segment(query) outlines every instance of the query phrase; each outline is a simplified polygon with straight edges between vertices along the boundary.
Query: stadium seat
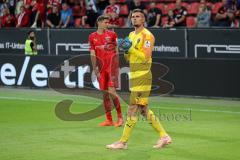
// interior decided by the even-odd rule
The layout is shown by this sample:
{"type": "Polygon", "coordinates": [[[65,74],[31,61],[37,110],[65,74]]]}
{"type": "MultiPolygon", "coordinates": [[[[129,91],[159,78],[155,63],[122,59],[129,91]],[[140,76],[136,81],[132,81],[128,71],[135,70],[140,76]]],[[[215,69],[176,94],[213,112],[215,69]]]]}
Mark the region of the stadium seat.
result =
{"type": "Polygon", "coordinates": [[[81,18],[76,18],[74,21],[74,26],[77,27],[81,27],[81,18]]]}
{"type": "Polygon", "coordinates": [[[188,3],[184,2],[180,3],[183,4],[181,5],[187,9],[189,5],[188,3]]]}
{"type": "Polygon", "coordinates": [[[175,3],[172,3],[164,5],[163,10],[162,9],[163,14],[166,14],[164,15],[168,14],[168,12],[170,9],[173,10],[175,9],[175,3]]]}
{"type": "Polygon", "coordinates": [[[218,3],[213,4],[212,9],[212,13],[215,14],[219,11],[218,10],[222,5],[222,3],[220,2],[216,2],[218,3]]]}
{"type": "Polygon", "coordinates": [[[167,22],[168,18],[169,17],[165,16],[163,17],[162,18],[162,26],[164,26],[167,22]]]}
{"type": "Polygon", "coordinates": [[[125,4],[121,5],[120,6],[120,15],[123,15],[124,16],[129,14],[128,6],[125,4]]]}
{"type": "Polygon", "coordinates": [[[195,27],[196,23],[195,21],[195,17],[191,16],[189,18],[188,16],[186,20],[187,26],[188,28],[192,28],[195,27]]]}
{"type": "Polygon", "coordinates": [[[197,14],[198,12],[198,11],[200,4],[198,2],[194,2],[190,4],[188,8],[188,14],[197,14]]]}
{"type": "Polygon", "coordinates": [[[157,3],[159,4],[155,4],[157,5],[155,6],[163,12],[164,8],[164,5],[160,4],[162,3],[157,3]]]}
{"type": "Polygon", "coordinates": [[[73,15],[75,17],[80,17],[81,11],[81,7],[79,5],[75,5],[72,9],[73,15]]]}
{"type": "Polygon", "coordinates": [[[124,27],[125,25],[125,21],[124,17],[119,17],[119,21],[118,19],[119,23],[120,28],[121,27],[124,27]]]}
{"type": "Polygon", "coordinates": [[[171,3],[167,5],[167,9],[170,10],[168,9],[174,10],[176,7],[175,3],[171,3]]]}

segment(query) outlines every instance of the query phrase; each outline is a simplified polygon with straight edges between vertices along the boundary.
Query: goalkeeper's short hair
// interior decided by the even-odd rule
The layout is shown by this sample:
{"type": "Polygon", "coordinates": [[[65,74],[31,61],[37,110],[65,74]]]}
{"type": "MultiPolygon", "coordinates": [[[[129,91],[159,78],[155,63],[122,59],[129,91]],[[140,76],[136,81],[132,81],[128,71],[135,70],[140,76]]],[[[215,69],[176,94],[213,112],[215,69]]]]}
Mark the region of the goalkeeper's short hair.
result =
{"type": "Polygon", "coordinates": [[[134,9],[131,14],[132,17],[132,14],[138,12],[143,14],[145,19],[146,19],[146,15],[143,10],[136,8],[138,9],[134,9]]]}

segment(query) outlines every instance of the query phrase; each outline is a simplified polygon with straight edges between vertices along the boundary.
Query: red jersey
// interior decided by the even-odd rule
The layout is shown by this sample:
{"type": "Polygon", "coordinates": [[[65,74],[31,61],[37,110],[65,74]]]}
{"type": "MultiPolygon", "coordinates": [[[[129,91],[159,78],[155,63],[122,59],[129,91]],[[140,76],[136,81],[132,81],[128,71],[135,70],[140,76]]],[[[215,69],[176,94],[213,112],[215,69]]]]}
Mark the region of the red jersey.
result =
{"type": "Polygon", "coordinates": [[[105,90],[109,87],[117,87],[118,85],[118,76],[119,70],[118,72],[119,67],[118,62],[119,64],[118,56],[116,52],[117,39],[117,35],[116,33],[112,31],[107,30],[102,34],[100,34],[96,32],[91,33],[89,36],[90,50],[94,50],[97,58],[97,66],[99,67],[100,73],[100,77],[98,78],[99,84],[101,90],[105,90]]]}
{"type": "Polygon", "coordinates": [[[103,34],[100,34],[96,32],[91,33],[89,36],[90,50],[94,50],[96,55],[99,59],[104,60],[108,59],[115,55],[116,55],[117,36],[118,35],[114,32],[109,30],[105,30],[103,34]]]}

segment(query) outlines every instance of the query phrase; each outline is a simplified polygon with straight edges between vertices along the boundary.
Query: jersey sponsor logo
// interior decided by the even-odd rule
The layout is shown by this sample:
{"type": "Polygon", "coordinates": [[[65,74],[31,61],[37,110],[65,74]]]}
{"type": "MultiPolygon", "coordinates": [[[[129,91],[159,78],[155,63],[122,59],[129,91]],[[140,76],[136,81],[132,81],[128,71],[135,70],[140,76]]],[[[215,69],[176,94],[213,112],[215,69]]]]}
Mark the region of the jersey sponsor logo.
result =
{"type": "Polygon", "coordinates": [[[207,53],[218,54],[240,54],[240,45],[226,45],[212,44],[208,45],[210,44],[195,44],[194,49],[194,55],[196,59],[198,56],[198,51],[203,48],[204,50],[205,48],[207,53]]]}
{"type": "Polygon", "coordinates": [[[148,40],[144,42],[144,47],[146,48],[150,48],[151,46],[151,42],[148,40]]]}

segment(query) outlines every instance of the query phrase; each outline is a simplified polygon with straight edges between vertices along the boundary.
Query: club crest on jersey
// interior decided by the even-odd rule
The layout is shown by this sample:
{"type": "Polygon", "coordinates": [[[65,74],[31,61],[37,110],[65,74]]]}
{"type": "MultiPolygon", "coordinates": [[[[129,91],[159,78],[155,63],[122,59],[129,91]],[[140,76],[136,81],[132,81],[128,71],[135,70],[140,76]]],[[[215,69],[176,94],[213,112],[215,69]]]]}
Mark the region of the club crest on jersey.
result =
{"type": "Polygon", "coordinates": [[[145,41],[144,44],[145,49],[146,48],[150,48],[151,46],[151,42],[149,41],[145,41]]]}
{"type": "Polygon", "coordinates": [[[137,45],[141,40],[140,37],[137,41],[137,45]]]}

